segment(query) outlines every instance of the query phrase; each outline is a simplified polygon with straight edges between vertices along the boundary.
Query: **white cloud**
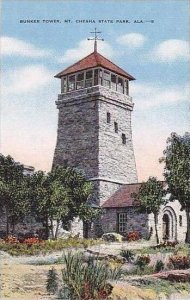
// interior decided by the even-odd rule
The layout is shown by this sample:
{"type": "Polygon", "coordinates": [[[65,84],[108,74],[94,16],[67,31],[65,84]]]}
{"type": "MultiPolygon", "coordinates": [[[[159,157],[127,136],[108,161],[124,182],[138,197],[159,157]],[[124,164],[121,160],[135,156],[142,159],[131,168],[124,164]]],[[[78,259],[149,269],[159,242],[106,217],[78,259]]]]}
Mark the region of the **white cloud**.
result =
{"type": "Polygon", "coordinates": [[[52,73],[42,65],[30,65],[23,67],[13,70],[6,72],[2,75],[2,91],[3,95],[28,93],[28,92],[32,93],[40,88],[45,85],[49,84],[53,79],[52,73]]]}
{"type": "Polygon", "coordinates": [[[190,52],[189,42],[188,44],[188,42],[184,40],[174,39],[170,39],[160,43],[157,47],[155,47],[150,55],[151,60],[157,62],[161,61],[162,62],[172,62],[178,60],[188,60],[190,52]]]}
{"type": "Polygon", "coordinates": [[[136,102],[139,109],[149,108],[153,107],[157,107],[161,105],[169,105],[173,103],[188,101],[189,90],[188,86],[178,86],[164,87],[161,85],[157,85],[146,83],[139,84],[137,83],[132,83],[131,85],[131,89],[130,93],[133,98],[134,98],[134,102],[136,102]]]}
{"type": "Polygon", "coordinates": [[[147,39],[145,36],[139,33],[128,33],[130,34],[126,34],[118,37],[116,41],[120,44],[128,47],[129,48],[135,48],[142,47],[147,39]]]}
{"type": "MultiPolygon", "coordinates": [[[[94,45],[94,41],[83,40],[79,42],[76,48],[74,48],[66,50],[63,56],[59,58],[59,62],[65,63],[69,63],[75,61],[76,61],[86,56],[92,52],[93,52],[94,45]]],[[[111,58],[113,55],[113,50],[111,46],[106,42],[104,41],[98,41],[98,52],[99,52],[109,58],[111,58]]]]}
{"type": "Polygon", "coordinates": [[[1,42],[1,54],[3,55],[10,56],[14,55],[17,56],[32,57],[36,58],[37,57],[41,57],[50,55],[50,51],[48,50],[39,49],[30,43],[25,42],[21,40],[15,38],[4,36],[6,37],[1,37],[0,44],[1,42]]]}

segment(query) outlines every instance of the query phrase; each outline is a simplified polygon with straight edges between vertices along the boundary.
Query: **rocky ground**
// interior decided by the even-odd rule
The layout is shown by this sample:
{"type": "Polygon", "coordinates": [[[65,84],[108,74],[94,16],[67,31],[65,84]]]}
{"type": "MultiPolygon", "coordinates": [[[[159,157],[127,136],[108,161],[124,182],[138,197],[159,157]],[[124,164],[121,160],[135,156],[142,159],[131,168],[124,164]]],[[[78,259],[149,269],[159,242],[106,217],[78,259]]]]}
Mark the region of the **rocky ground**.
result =
{"type": "Polygon", "coordinates": [[[56,258],[61,257],[62,252],[59,253],[54,253],[51,255],[46,256],[24,257],[11,257],[5,253],[1,253],[0,257],[1,261],[1,290],[0,299],[5,300],[44,300],[55,299],[46,293],[46,283],[48,270],[53,266],[59,273],[62,267],[61,265],[35,265],[32,263],[40,263],[47,260],[52,261],[56,258]]]}
{"type": "MultiPolygon", "coordinates": [[[[60,264],[54,264],[54,262],[62,256],[63,252],[55,252],[48,255],[26,256],[13,257],[4,252],[0,252],[1,289],[0,300],[52,300],[56,297],[47,294],[46,289],[46,283],[48,270],[53,266],[61,276],[61,269],[64,267],[60,264]]],[[[178,300],[190,300],[190,294],[184,291],[183,295],[178,293],[172,294],[168,297],[162,293],[158,296],[155,289],[149,288],[141,288],[141,286],[131,284],[134,278],[130,277],[125,281],[121,281],[114,284],[112,295],[112,299],[127,300],[178,300]]],[[[102,253],[108,255],[117,255],[121,249],[127,249],[130,245],[130,249],[140,249],[148,245],[133,243],[126,245],[122,245],[117,243],[103,245],[90,247],[89,251],[96,253],[102,253]]],[[[178,279],[180,275],[190,277],[190,270],[182,270],[180,271],[170,271],[152,275],[146,275],[142,278],[152,278],[156,280],[163,279],[167,279],[168,276],[173,276],[178,279]]]]}

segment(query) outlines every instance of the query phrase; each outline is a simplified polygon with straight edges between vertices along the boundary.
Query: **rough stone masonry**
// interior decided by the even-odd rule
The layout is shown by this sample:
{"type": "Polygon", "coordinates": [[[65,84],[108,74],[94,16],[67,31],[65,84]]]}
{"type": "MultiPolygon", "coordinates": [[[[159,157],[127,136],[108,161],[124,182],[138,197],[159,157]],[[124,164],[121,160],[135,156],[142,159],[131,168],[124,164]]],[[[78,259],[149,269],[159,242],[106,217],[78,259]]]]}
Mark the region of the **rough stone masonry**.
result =
{"type": "Polygon", "coordinates": [[[96,204],[101,205],[122,185],[137,182],[137,175],[132,141],[131,118],[131,113],[133,109],[133,103],[131,97],[112,90],[100,85],[92,87],[65,93],[58,95],[58,99],[56,103],[59,110],[59,115],[57,137],[57,142],[54,155],[53,166],[60,165],[74,167],[83,171],[89,180],[94,183],[94,191],[93,200],[96,204]],[[125,143],[122,142],[122,135],[125,135],[125,143]],[[110,119],[108,123],[107,116],[109,112],[110,119]],[[117,122],[117,131],[115,128],[117,122]]]}

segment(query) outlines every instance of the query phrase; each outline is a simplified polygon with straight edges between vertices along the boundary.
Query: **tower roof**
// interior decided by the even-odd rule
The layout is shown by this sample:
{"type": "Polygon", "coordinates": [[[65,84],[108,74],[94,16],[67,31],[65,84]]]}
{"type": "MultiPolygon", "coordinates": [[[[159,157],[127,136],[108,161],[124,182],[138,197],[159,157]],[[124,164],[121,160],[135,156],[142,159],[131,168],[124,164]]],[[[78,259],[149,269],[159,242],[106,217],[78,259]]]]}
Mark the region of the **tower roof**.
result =
{"type": "Polygon", "coordinates": [[[125,71],[100,54],[96,51],[95,51],[90,54],[72,65],[65,69],[61,72],[55,75],[56,78],[60,78],[63,76],[78,72],[87,69],[97,67],[102,67],[107,69],[118,74],[127,78],[130,80],[135,80],[135,78],[125,71]]]}

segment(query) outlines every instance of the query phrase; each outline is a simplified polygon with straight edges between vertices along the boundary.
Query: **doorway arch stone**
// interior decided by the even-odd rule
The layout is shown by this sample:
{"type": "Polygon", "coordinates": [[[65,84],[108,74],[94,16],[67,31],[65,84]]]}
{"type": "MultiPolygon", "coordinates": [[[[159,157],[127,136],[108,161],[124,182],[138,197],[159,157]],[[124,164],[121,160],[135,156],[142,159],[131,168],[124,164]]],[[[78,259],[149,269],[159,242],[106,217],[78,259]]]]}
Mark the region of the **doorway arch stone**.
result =
{"type": "Polygon", "coordinates": [[[162,218],[162,236],[163,240],[177,241],[177,217],[175,212],[172,207],[166,206],[163,211],[162,218]]]}

